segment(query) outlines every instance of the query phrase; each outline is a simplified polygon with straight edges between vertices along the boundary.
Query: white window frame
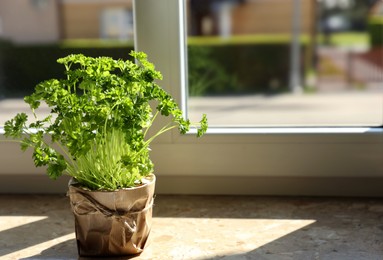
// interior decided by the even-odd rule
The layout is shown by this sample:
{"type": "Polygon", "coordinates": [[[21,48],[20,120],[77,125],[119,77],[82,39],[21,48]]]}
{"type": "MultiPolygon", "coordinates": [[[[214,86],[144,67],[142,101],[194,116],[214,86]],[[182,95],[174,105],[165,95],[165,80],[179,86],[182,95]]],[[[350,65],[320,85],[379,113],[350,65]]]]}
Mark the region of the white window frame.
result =
{"type": "MultiPolygon", "coordinates": [[[[383,196],[383,127],[373,128],[217,128],[211,127],[206,135],[200,139],[196,139],[192,133],[182,136],[175,131],[162,135],[152,146],[152,158],[155,164],[155,171],[158,177],[157,193],[178,194],[222,194],[289,195],[354,196],[383,196]]],[[[187,111],[186,98],[187,58],[185,54],[185,0],[134,0],[135,18],[135,48],[140,51],[145,51],[164,77],[160,84],[176,97],[182,108],[187,111]]],[[[50,193],[65,192],[67,178],[52,183],[44,173],[44,169],[34,169],[29,152],[22,154],[18,145],[0,142],[0,192],[43,192],[50,193]]]]}

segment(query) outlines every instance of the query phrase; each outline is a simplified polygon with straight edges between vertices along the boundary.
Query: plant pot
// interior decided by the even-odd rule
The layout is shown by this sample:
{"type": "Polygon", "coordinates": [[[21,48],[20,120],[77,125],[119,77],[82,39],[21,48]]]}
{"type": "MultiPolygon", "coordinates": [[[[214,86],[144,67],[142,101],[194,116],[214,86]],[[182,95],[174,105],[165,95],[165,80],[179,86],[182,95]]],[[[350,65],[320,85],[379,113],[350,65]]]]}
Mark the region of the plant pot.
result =
{"type": "Polygon", "coordinates": [[[137,254],[142,252],[146,244],[151,229],[152,219],[152,210],[154,197],[155,181],[155,175],[150,175],[144,179],[148,182],[137,187],[112,191],[92,191],[81,188],[79,184],[72,179],[69,183],[69,193],[70,201],[75,220],[75,229],[78,252],[80,256],[117,256],[137,254]]]}

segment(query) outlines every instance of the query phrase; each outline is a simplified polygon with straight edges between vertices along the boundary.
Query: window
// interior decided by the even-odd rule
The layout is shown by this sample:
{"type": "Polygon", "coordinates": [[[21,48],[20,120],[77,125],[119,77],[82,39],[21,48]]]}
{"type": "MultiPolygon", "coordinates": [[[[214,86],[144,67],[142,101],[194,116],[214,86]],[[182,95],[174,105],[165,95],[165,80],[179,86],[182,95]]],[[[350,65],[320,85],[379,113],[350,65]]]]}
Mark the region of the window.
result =
{"type": "MultiPolygon", "coordinates": [[[[383,156],[383,135],[381,126],[330,127],[326,126],[312,127],[275,127],[271,124],[266,127],[244,126],[238,123],[229,125],[214,122],[207,135],[200,140],[191,135],[179,136],[175,131],[160,137],[153,146],[152,155],[158,177],[158,192],[172,193],[225,194],[302,195],[375,195],[381,193],[383,169],[381,163],[383,156]]],[[[174,0],[138,0],[134,2],[135,15],[135,48],[147,52],[150,59],[163,74],[164,80],[160,83],[174,94],[178,101],[187,112],[185,116],[191,115],[193,111],[192,102],[187,98],[188,60],[193,59],[187,51],[187,4],[192,1],[174,0]]],[[[40,171],[33,168],[32,164],[15,163],[16,156],[21,161],[29,162],[30,156],[21,157],[18,147],[1,145],[0,162],[2,166],[0,178],[4,179],[7,174],[23,174],[40,171]]],[[[205,18],[201,22],[204,34],[216,31],[214,18],[205,18]]],[[[235,1],[222,7],[222,23],[235,25],[226,19],[235,1]]],[[[39,181],[49,183],[45,175],[39,181]]],[[[222,34],[227,38],[228,30],[223,30],[222,34]]],[[[238,1],[247,3],[258,1],[238,1]]],[[[70,3],[75,1],[62,1],[70,3]]]]}
{"type": "Polygon", "coordinates": [[[254,1],[210,0],[206,1],[192,0],[187,3],[189,90],[188,106],[190,118],[194,118],[203,111],[209,114],[211,125],[215,126],[274,127],[383,126],[383,55],[382,34],[376,36],[379,40],[372,40],[375,36],[371,28],[377,26],[374,20],[380,17],[376,8],[382,3],[375,1],[288,1],[284,0],[254,1]]]}

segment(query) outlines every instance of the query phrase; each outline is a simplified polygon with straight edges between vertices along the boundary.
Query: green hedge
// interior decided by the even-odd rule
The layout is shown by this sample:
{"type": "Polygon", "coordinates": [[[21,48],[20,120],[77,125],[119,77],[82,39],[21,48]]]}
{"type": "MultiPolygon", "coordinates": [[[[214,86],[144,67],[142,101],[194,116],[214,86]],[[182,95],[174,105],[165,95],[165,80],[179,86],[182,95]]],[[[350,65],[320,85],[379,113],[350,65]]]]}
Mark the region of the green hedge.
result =
{"type": "Polygon", "coordinates": [[[371,17],[368,21],[368,30],[370,42],[371,47],[382,47],[383,45],[383,18],[373,17],[371,17]]]}
{"type": "MultiPolygon", "coordinates": [[[[216,44],[189,43],[188,49],[189,69],[189,94],[194,95],[224,95],[256,93],[266,93],[278,92],[287,90],[288,82],[290,45],[289,41],[281,41],[268,43],[260,42],[243,41],[239,43],[233,42],[229,44],[216,44]]],[[[11,97],[22,97],[32,92],[36,84],[50,78],[64,77],[62,65],[56,63],[57,59],[72,53],[80,53],[91,56],[108,56],[125,59],[130,58],[129,53],[134,47],[130,44],[122,44],[104,43],[100,41],[90,42],[83,42],[75,41],[58,44],[44,45],[22,45],[18,46],[5,42],[0,42],[0,96],[11,97]]]]}
{"type": "Polygon", "coordinates": [[[133,46],[114,46],[106,48],[104,46],[84,47],[79,46],[54,44],[48,45],[13,45],[6,42],[0,42],[0,86],[1,96],[10,97],[22,97],[32,92],[36,84],[44,80],[52,78],[63,77],[64,67],[56,62],[58,58],[63,57],[72,53],[82,53],[86,55],[95,57],[100,56],[109,56],[116,58],[130,59],[129,53],[133,46]]]}
{"type": "Polygon", "coordinates": [[[287,91],[288,87],[290,56],[290,43],[281,43],[279,44],[250,44],[214,46],[190,45],[188,49],[189,55],[189,93],[196,96],[201,95],[215,95],[236,94],[261,93],[269,93],[287,91]]]}

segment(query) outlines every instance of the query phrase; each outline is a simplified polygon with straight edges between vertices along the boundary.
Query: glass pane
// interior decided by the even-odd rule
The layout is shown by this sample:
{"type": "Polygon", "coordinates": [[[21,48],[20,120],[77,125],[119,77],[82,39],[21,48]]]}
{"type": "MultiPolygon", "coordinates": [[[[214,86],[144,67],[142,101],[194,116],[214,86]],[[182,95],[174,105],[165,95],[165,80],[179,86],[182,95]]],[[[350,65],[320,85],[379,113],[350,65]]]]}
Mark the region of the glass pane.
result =
{"type": "Polygon", "coordinates": [[[208,114],[211,126],[255,126],[280,127],[331,126],[382,126],[383,119],[383,2],[375,0],[235,0],[190,0],[187,5],[188,25],[188,49],[189,90],[188,106],[189,116],[192,120],[203,112],[208,114]]]}
{"type": "Polygon", "coordinates": [[[100,0],[96,1],[76,0],[1,0],[0,5],[0,126],[18,112],[30,110],[23,101],[23,97],[31,93],[37,83],[52,78],[63,77],[64,66],[56,63],[57,59],[72,53],[82,53],[89,56],[109,56],[116,58],[129,59],[129,53],[133,48],[133,21],[132,0],[100,0]]]}

